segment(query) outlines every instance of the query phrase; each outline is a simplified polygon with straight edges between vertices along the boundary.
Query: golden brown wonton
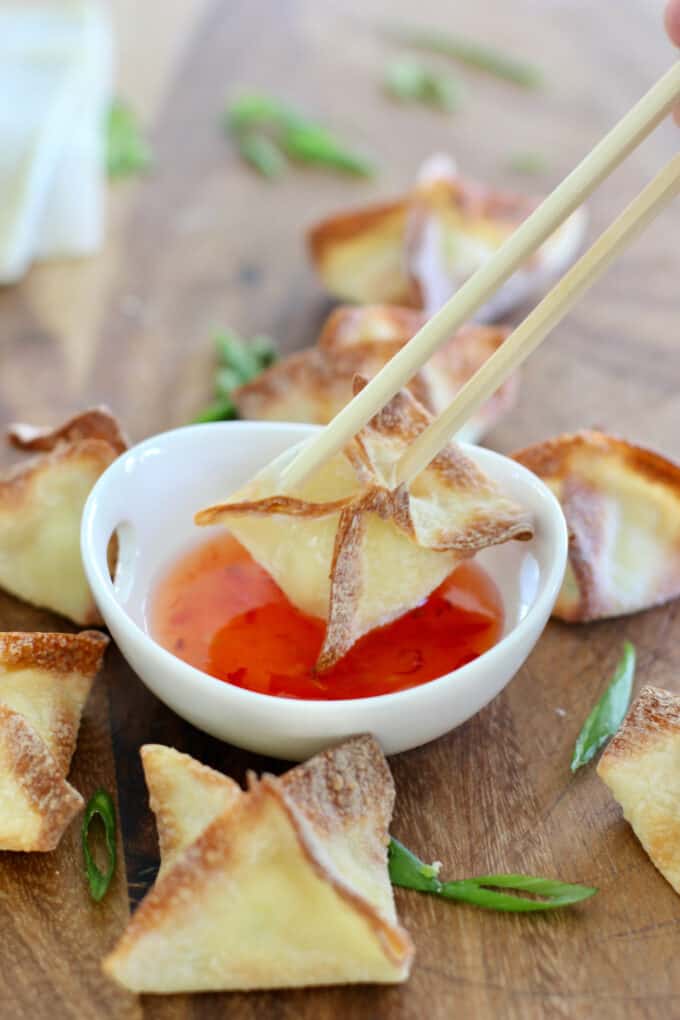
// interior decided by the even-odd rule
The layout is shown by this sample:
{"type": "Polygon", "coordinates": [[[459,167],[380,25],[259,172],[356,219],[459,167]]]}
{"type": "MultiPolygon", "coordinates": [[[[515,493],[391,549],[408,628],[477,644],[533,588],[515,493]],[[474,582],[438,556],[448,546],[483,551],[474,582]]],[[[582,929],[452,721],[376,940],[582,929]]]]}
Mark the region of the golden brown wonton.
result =
{"type": "Polygon", "coordinates": [[[680,466],[655,453],[599,431],[585,431],[556,437],[513,454],[516,459],[546,481],[561,503],[569,529],[569,564],[553,614],[569,622],[581,622],[626,614],[645,609],[680,595],[680,466]]]}
{"type": "MultiPolygon", "coordinates": [[[[240,416],[249,419],[276,421],[294,421],[327,424],[351,398],[354,376],[372,377],[402,348],[424,323],[424,316],[415,310],[396,306],[343,306],[334,310],[328,318],[314,347],[286,356],[251,382],[234,391],[233,398],[240,416]]],[[[509,332],[505,327],[470,325],[459,330],[411,380],[407,388],[427,410],[436,415],[448,405],[462,386],[501,345],[509,332]]],[[[476,442],[516,403],[518,376],[509,379],[466,425],[458,439],[476,442]]]]}
{"type": "Polygon", "coordinates": [[[449,444],[409,487],[395,486],[394,469],[404,450],[431,420],[431,415],[406,391],[401,391],[349,444],[292,493],[277,493],[279,471],[290,455],[288,450],[224,503],[200,511],[195,518],[199,525],[223,523],[267,571],[300,610],[327,620],[326,636],[316,668],[322,671],[336,663],[363,634],[402,615],[429,595],[462,560],[491,545],[532,536],[531,516],[501,494],[495,485],[455,444],[449,444]]]}
{"type": "Polygon", "coordinates": [[[642,689],[618,732],[609,744],[598,765],[597,771],[621,806],[625,817],[652,861],[676,891],[680,894],[680,697],[664,690],[649,686],[642,689]]]}
{"type": "Polygon", "coordinates": [[[106,637],[96,632],[83,632],[77,635],[46,633],[0,633],[0,850],[47,851],[54,849],[72,818],[83,806],[82,798],[66,780],[76,743],[81,714],[108,642],[106,637]]]}
{"type": "MultiPolygon", "coordinates": [[[[522,196],[504,193],[461,178],[451,160],[436,156],[426,163],[413,190],[399,200],[332,216],[313,227],[308,236],[310,256],[326,288],[338,298],[359,303],[395,303],[421,308],[429,315],[436,311],[500,246],[537,203],[522,196]]],[[[577,211],[564,223],[525,265],[510,278],[478,314],[480,321],[498,318],[545,287],[550,280],[560,274],[579,249],[584,230],[584,212],[577,211]]]]}
{"type": "Polygon", "coordinates": [[[80,523],[84,504],[96,480],[127,445],[117,422],[105,408],[85,411],[54,430],[16,424],[9,429],[9,439],[16,447],[40,453],[24,464],[20,464],[0,478],[0,587],[28,602],[55,611],[81,625],[99,624],[101,619],[88,587],[80,557],[80,523]]]}
{"type": "Polygon", "coordinates": [[[122,985],[136,992],[188,992],[310,986],[354,982],[400,982],[407,978],[414,950],[407,934],[398,924],[387,868],[388,827],[394,802],[394,788],[389,769],[377,741],[364,735],[318,755],[279,778],[266,774],[258,781],[251,773],[247,792],[229,799],[223,811],[214,799],[217,782],[200,771],[201,765],[179,754],[163,787],[161,815],[179,817],[189,796],[201,803],[208,787],[211,792],[203,831],[178,851],[171,867],[164,869],[104,965],[105,971],[122,985]]]}

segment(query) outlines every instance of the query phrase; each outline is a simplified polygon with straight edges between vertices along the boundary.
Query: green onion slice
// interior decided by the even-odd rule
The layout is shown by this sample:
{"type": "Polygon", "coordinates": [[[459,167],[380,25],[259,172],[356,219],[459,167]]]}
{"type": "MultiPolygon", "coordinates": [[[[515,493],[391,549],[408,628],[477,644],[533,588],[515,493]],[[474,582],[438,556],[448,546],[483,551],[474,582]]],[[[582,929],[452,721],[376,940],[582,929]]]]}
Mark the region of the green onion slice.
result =
{"type": "Polygon", "coordinates": [[[82,825],[82,841],[85,869],[92,898],[99,903],[105,895],[111,882],[116,866],[116,820],[115,807],[111,797],[105,790],[99,789],[92,797],[86,807],[82,825]],[[105,872],[100,871],[95,862],[90,849],[89,842],[90,827],[94,818],[99,817],[103,823],[105,840],[108,857],[108,865],[105,872]]]}
{"type": "Polygon", "coordinates": [[[635,649],[630,641],[625,641],[622,656],[616,667],[613,679],[602,696],[590,712],[577,739],[571,764],[572,773],[592,759],[603,745],[607,743],[620,727],[627,712],[631,697],[636,663],[635,649]]]}
{"type": "Polygon", "coordinates": [[[443,898],[467,903],[486,909],[507,912],[532,912],[545,911],[571,905],[591,897],[598,891],[594,888],[540,877],[514,874],[504,875],[491,875],[453,881],[441,882],[437,876],[438,867],[426,864],[393,837],[390,841],[388,854],[390,879],[393,885],[428,893],[443,898]],[[538,898],[529,898],[519,894],[527,892],[538,898]]]}

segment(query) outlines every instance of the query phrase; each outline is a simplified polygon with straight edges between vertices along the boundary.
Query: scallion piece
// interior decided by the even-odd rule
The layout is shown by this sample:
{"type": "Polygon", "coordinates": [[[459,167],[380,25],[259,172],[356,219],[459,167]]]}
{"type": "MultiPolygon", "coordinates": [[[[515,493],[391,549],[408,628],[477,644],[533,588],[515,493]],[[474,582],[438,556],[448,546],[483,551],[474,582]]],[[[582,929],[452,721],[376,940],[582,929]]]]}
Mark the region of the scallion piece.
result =
{"type": "Polygon", "coordinates": [[[409,59],[401,59],[389,64],[385,76],[385,87],[389,94],[401,101],[417,101],[451,113],[459,106],[461,98],[461,90],[459,82],[450,76],[438,72],[417,61],[409,59]]]}
{"type": "Polygon", "coordinates": [[[437,877],[438,868],[426,864],[393,837],[390,841],[388,856],[390,880],[394,885],[477,906],[486,909],[507,912],[535,912],[551,910],[577,903],[589,898],[598,891],[594,888],[540,877],[514,874],[481,876],[473,878],[443,882],[437,877]],[[537,898],[527,898],[521,893],[530,893],[537,898]]]}
{"type": "Polygon", "coordinates": [[[193,419],[194,423],[202,423],[234,419],[238,417],[237,410],[232,398],[234,390],[255,378],[277,359],[276,349],[271,339],[263,335],[258,335],[247,341],[232,330],[225,330],[215,335],[215,342],[218,364],[215,376],[215,400],[193,419]]]}
{"type": "Polygon", "coordinates": [[[624,644],[623,654],[615,670],[614,677],[604,693],[589,714],[577,739],[571,764],[571,771],[574,772],[591,760],[602,746],[615,734],[621,725],[628,709],[631,697],[636,662],[635,647],[627,640],[624,644]]]}
{"type": "Polygon", "coordinates": [[[241,157],[263,176],[272,179],[278,178],[286,171],[287,161],[279,146],[264,134],[253,131],[249,131],[237,136],[238,149],[241,157]]]}
{"type": "Polygon", "coordinates": [[[115,807],[111,796],[101,788],[92,797],[86,807],[81,830],[84,861],[87,878],[92,898],[98,902],[104,897],[108,889],[116,867],[116,820],[115,807]],[[89,844],[90,829],[92,822],[98,816],[103,824],[105,841],[108,857],[108,865],[103,873],[97,866],[92,855],[89,844]]]}
{"type": "Polygon", "coordinates": [[[351,150],[324,126],[312,120],[293,107],[271,96],[254,93],[241,96],[230,105],[224,117],[225,128],[235,140],[241,154],[254,168],[267,177],[278,177],[286,166],[286,157],[302,163],[322,166],[361,176],[370,176],[374,171],[373,163],[365,157],[351,150]]]}
{"type": "Polygon", "coordinates": [[[386,30],[389,37],[403,45],[450,57],[463,64],[526,88],[536,89],[543,84],[543,73],[534,65],[505,54],[497,49],[469,39],[426,28],[406,26],[389,26],[386,30]]]}
{"type": "Polygon", "coordinates": [[[145,172],[150,168],[152,161],[151,148],[143,136],[136,114],[128,105],[119,99],[114,99],[109,109],[106,127],[106,166],[109,177],[119,178],[145,172]]]}

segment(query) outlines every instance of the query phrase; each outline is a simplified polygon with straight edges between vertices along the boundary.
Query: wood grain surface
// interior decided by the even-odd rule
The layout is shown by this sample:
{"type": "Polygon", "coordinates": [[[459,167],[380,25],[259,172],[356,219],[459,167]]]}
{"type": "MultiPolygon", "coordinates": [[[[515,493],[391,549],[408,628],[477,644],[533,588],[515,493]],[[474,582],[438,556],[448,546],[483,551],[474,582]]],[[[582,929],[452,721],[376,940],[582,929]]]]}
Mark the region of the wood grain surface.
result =
{"type": "MultiPolygon", "coordinates": [[[[318,217],[341,207],[396,193],[409,185],[421,160],[435,150],[452,152],[465,172],[496,184],[540,192],[553,185],[672,61],[656,0],[620,0],[615,6],[584,0],[480,0],[468,5],[422,0],[415,9],[404,0],[229,0],[115,0],[120,56],[120,90],[143,113],[157,160],[151,176],[112,188],[108,242],[96,259],[36,267],[20,285],[0,291],[0,421],[57,422],[63,414],[95,401],[109,402],[135,439],[187,421],[209,396],[213,364],[212,333],[218,326],[271,333],[286,351],[311,342],[329,305],[306,261],[302,231],[318,217]],[[375,31],[382,19],[398,17],[439,25],[533,57],[546,72],[547,89],[531,94],[468,72],[467,103],[455,118],[389,103],[378,84],[387,58],[400,52],[375,31]],[[296,171],[272,185],[244,170],[217,124],[226,97],[247,86],[270,90],[316,112],[379,159],[382,171],[373,182],[357,182],[318,172],[296,171]],[[528,181],[508,172],[508,159],[527,149],[546,154],[547,172],[528,181]]],[[[679,690],[678,603],[624,620],[577,628],[551,623],[528,663],[501,696],[469,723],[431,745],[392,759],[398,797],[392,832],[424,856],[444,860],[450,877],[516,869],[600,886],[595,900],[552,916],[502,916],[398,891],[399,911],[418,948],[412,979],[404,987],[130,1000],[100,978],[96,962],[124,925],[127,907],[123,871],[104,904],[93,908],[84,893],[75,824],[58,853],[28,862],[15,855],[0,856],[0,1017],[135,1017],[174,1020],[292,1018],[537,1020],[544,1017],[680,1018],[680,902],[650,863],[591,767],[572,777],[568,767],[575,737],[593,701],[603,692],[626,636],[636,643],[639,658],[638,681],[679,690]]],[[[679,216],[675,207],[610,272],[524,369],[521,404],[488,440],[504,452],[563,430],[598,424],[680,458],[680,287],[679,216]]],[[[136,749],[145,741],[168,742],[241,780],[247,768],[284,768],[209,739],[176,717],[151,696],[112,648],[84,723],[72,781],[82,791],[118,785],[131,900],[138,899],[153,876],[158,851],[136,749]]],[[[676,149],[679,137],[669,123],[653,135],[591,200],[591,229],[597,233],[676,149]]],[[[0,601],[0,628],[42,629],[64,625],[4,597],[0,601]]]]}
{"type": "MultiPolygon", "coordinates": [[[[127,920],[128,912],[125,867],[119,867],[107,897],[100,905],[92,902],[84,875],[79,817],[68,830],[54,853],[0,853],[0,1016],[19,1020],[32,1020],[41,1016],[71,1020],[92,1017],[141,1020],[142,1014],[137,998],[102,980],[99,961],[127,920]]],[[[113,791],[115,780],[107,686],[114,677],[107,662],[96,680],[82,718],[77,749],[68,779],[87,801],[100,786],[113,791]]],[[[0,618],[2,630],[73,630],[64,621],[46,612],[38,612],[0,592],[0,618]]],[[[123,847],[119,832],[118,854],[122,859],[123,847]]]]}

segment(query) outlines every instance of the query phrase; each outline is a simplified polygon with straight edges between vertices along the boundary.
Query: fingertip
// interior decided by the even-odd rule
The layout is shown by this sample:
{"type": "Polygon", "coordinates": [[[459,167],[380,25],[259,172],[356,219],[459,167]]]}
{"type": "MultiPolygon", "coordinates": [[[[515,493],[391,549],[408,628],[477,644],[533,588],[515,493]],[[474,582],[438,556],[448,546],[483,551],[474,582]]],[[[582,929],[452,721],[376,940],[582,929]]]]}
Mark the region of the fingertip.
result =
{"type": "Polygon", "coordinates": [[[680,46],[680,0],[667,0],[665,15],[665,21],[666,29],[671,40],[676,46],[680,46]]]}

